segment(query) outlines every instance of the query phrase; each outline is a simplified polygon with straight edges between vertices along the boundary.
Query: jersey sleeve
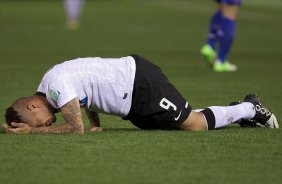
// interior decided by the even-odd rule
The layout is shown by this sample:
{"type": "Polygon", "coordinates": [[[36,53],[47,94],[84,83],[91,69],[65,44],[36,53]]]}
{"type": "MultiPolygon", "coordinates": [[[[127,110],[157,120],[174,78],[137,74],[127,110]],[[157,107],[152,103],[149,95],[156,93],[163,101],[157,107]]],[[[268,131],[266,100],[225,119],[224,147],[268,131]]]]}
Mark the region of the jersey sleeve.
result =
{"type": "Polygon", "coordinates": [[[52,77],[52,80],[49,81],[47,90],[47,94],[46,94],[48,102],[50,99],[58,109],[59,108],[60,108],[70,101],[77,97],[78,96],[72,83],[68,76],[64,75],[63,75],[58,78],[52,77]]]}

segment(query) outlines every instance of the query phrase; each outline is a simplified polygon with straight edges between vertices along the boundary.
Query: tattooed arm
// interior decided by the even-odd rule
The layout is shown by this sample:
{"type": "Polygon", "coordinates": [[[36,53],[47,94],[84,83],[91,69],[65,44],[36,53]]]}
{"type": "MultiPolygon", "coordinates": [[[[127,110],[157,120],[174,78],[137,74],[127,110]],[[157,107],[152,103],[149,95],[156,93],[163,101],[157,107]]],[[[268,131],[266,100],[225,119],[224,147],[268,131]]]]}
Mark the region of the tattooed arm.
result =
{"type": "Polygon", "coordinates": [[[88,110],[90,109],[85,108],[85,111],[89,120],[90,126],[89,131],[99,132],[103,130],[102,129],[100,126],[100,121],[98,113],[91,111],[88,110]]]}
{"type": "Polygon", "coordinates": [[[75,98],[66,104],[61,108],[61,112],[65,121],[65,123],[64,124],[48,126],[46,127],[31,127],[24,123],[12,123],[13,127],[14,126],[18,128],[6,128],[4,127],[7,132],[10,133],[22,134],[25,133],[51,133],[56,134],[67,133],[84,134],[84,126],[78,98],[75,98]]]}

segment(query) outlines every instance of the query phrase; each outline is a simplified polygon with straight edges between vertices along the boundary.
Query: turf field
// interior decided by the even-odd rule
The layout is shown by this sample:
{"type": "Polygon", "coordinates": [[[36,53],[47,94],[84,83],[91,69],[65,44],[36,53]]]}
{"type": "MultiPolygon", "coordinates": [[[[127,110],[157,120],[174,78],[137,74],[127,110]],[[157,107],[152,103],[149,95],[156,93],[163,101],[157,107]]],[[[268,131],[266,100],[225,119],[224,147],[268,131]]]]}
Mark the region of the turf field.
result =
{"type": "MultiPolygon", "coordinates": [[[[229,60],[238,65],[239,71],[235,73],[213,73],[205,64],[199,54],[199,50],[205,39],[208,22],[216,4],[208,0],[119,0],[87,1],[80,29],[71,31],[64,27],[64,13],[61,1],[30,1],[0,0],[0,6],[0,102],[1,121],[5,122],[3,115],[7,107],[16,97],[29,95],[34,93],[45,71],[54,64],[73,58],[91,56],[118,57],[136,53],[148,58],[160,65],[169,78],[195,108],[200,108],[212,105],[226,105],[235,100],[241,100],[248,92],[256,92],[277,116],[282,121],[282,81],[282,21],[282,0],[245,0],[239,16],[237,38],[229,60]]],[[[254,183],[258,184],[273,183],[282,183],[282,133],[281,129],[275,130],[252,128],[241,128],[237,125],[219,130],[207,132],[155,131],[142,131],[119,118],[108,116],[101,116],[104,131],[100,133],[87,133],[83,136],[63,135],[6,135],[1,129],[0,136],[0,182],[5,184],[16,183],[50,183],[54,184],[99,183],[131,184],[146,183],[200,183],[254,183]]],[[[57,121],[63,122],[60,116],[57,121]]]]}

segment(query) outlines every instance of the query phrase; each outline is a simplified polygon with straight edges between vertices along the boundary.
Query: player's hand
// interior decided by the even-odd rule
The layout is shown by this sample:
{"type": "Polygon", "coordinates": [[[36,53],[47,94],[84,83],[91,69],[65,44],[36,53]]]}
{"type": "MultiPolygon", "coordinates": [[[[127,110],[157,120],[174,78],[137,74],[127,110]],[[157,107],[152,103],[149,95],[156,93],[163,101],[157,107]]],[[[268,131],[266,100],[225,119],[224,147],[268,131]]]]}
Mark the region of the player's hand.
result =
{"type": "Polygon", "coordinates": [[[16,123],[12,122],[11,125],[16,128],[9,127],[7,124],[4,124],[3,127],[7,133],[22,134],[27,134],[31,132],[32,128],[33,127],[31,127],[25,123],[16,123]]]}
{"type": "Polygon", "coordinates": [[[88,131],[93,132],[101,132],[103,130],[102,127],[90,127],[88,130],[88,131]]]}
{"type": "Polygon", "coordinates": [[[2,127],[8,134],[7,129],[10,128],[8,124],[7,123],[3,123],[5,124],[2,124],[2,127]]]}

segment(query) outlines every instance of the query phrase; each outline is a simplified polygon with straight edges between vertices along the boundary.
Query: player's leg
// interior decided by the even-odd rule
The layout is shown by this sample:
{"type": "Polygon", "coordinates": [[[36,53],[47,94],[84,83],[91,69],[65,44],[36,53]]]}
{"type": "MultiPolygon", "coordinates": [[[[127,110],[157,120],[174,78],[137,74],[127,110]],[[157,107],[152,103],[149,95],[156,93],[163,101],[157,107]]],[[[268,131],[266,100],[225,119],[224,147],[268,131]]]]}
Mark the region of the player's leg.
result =
{"type": "Polygon", "coordinates": [[[232,106],[212,106],[205,109],[201,111],[192,111],[189,116],[183,124],[182,123],[180,129],[187,130],[212,130],[212,129],[224,127],[242,118],[249,119],[253,118],[255,115],[254,105],[251,103],[247,102],[232,106]]]}
{"type": "Polygon", "coordinates": [[[79,27],[79,16],[80,18],[81,11],[84,5],[84,0],[64,0],[64,5],[66,13],[67,19],[66,23],[69,29],[75,29],[79,27]]]}
{"type": "Polygon", "coordinates": [[[181,124],[180,124],[179,128],[182,130],[199,131],[201,131],[208,130],[208,126],[206,121],[205,118],[201,112],[197,112],[192,110],[187,119],[181,124]]]}
{"type": "Polygon", "coordinates": [[[240,5],[240,4],[237,0],[236,3],[231,0],[225,0],[227,1],[222,1],[221,6],[220,4],[222,15],[221,21],[219,25],[219,30],[218,34],[219,44],[218,56],[217,60],[214,65],[214,71],[219,72],[232,71],[236,71],[237,69],[236,65],[234,65],[228,62],[227,59],[229,53],[233,44],[234,39],[236,34],[236,20],[240,5]]]}
{"type": "Polygon", "coordinates": [[[209,28],[208,36],[206,44],[207,43],[214,51],[215,49],[215,47],[217,36],[218,27],[221,21],[222,14],[220,10],[218,8],[218,11],[217,9],[211,18],[209,28]]]}
{"type": "Polygon", "coordinates": [[[217,34],[220,22],[221,22],[222,14],[220,9],[218,9],[212,16],[210,20],[209,27],[208,36],[206,42],[206,43],[201,49],[201,53],[205,58],[210,66],[212,66],[212,65],[216,59],[217,55],[216,54],[216,45],[218,37],[217,34]]]}
{"type": "Polygon", "coordinates": [[[276,118],[276,116],[265,107],[257,96],[252,94],[250,94],[245,97],[244,102],[236,105],[224,106],[212,106],[207,108],[203,110],[198,110],[192,111],[187,119],[180,126],[181,129],[186,130],[210,130],[223,127],[242,119],[249,119],[255,121],[260,127],[271,128],[279,128],[279,124],[276,118]]]}
{"type": "Polygon", "coordinates": [[[133,96],[133,100],[130,112],[128,116],[123,119],[129,119],[136,126],[142,129],[162,129],[169,130],[173,129],[196,130],[203,130],[219,128],[227,125],[242,118],[252,118],[254,115],[253,106],[251,103],[245,103],[234,106],[226,107],[210,107],[200,112],[193,111],[189,104],[172,84],[168,80],[166,76],[162,72],[160,68],[147,61],[143,58],[135,55],[134,57],[136,64],[136,73],[133,96]],[[250,109],[253,114],[250,115],[250,109]],[[244,107],[249,109],[247,111],[244,107]]]}

